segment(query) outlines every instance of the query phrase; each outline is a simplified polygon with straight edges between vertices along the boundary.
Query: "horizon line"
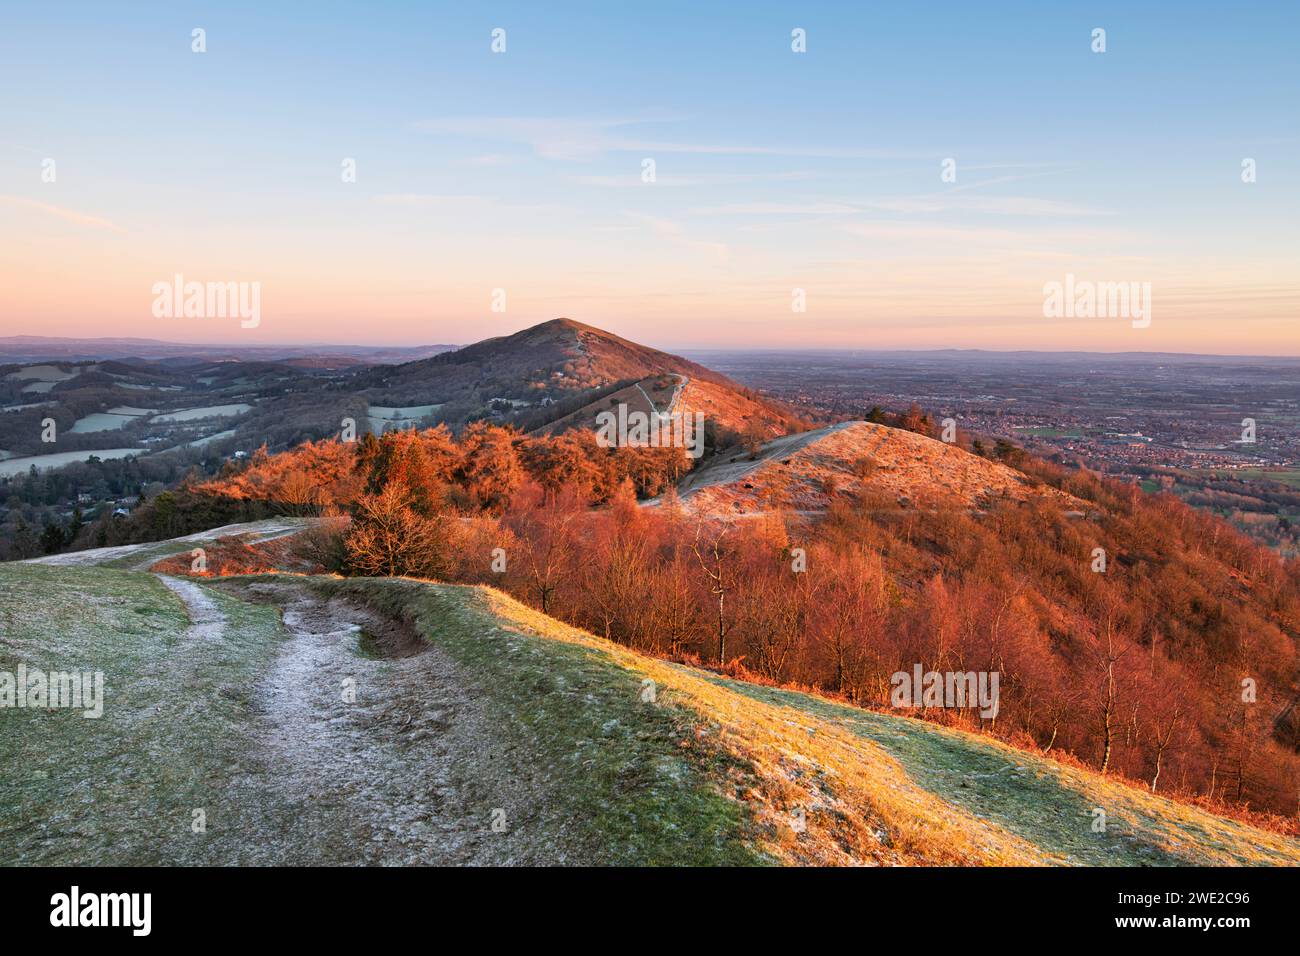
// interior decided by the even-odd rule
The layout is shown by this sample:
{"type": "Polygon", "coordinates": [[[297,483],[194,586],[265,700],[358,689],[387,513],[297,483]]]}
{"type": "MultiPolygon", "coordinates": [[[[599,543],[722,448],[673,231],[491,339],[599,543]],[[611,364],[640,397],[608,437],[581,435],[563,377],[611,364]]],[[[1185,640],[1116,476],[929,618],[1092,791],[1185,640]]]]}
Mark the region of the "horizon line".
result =
{"type": "MultiPolygon", "coordinates": [[[[1180,352],[1145,350],[1024,349],[947,346],[928,348],[922,347],[876,348],[845,344],[837,345],[771,347],[702,345],[646,346],[665,352],[711,352],[773,354],[821,353],[836,352],[883,354],[924,354],[959,353],[1036,356],[1056,355],[1071,356],[1166,356],[1170,357],[1281,360],[1300,360],[1300,354],[1278,354],[1203,352],[1180,352]]],[[[454,351],[493,338],[503,338],[515,333],[458,343],[450,342],[378,343],[314,341],[303,343],[284,341],[242,344],[185,341],[135,336],[53,336],[25,333],[0,337],[0,344],[16,344],[22,340],[55,343],[147,343],[172,347],[234,351],[256,349],[262,350],[327,348],[332,349],[414,349],[444,347],[454,351]]],[[[516,330],[525,331],[537,324],[516,330]]]]}

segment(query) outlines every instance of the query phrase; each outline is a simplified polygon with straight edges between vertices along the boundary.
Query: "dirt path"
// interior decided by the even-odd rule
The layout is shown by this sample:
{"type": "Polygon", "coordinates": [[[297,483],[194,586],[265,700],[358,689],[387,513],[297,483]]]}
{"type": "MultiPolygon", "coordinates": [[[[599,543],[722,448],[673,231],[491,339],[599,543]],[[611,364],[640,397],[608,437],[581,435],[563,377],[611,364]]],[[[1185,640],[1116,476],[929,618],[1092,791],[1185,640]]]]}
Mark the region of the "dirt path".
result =
{"type": "MultiPolygon", "coordinates": [[[[851,426],[855,422],[844,422],[820,429],[779,437],[764,444],[756,456],[751,458],[748,454],[738,452],[729,460],[716,460],[689,473],[677,486],[680,499],[685,500],[700,491],[715,486],[731,484],[742,480],[771,460],[791,455],[820,439],[851,426]]],[[[649,506],[658,505],[662,499],[656,498],[644,502],[649,506]]]]}
{"type": "Polygon", "coordinates": [[[684,375],[678,375],[679,381],[669,402],[667,410],[665,414],[670,416],[675,412],[686,387],[689,383],[689,378],[684,375]]]}
{"type": "Polygon", "coordinates": [[[247,535],[250,541],[261,542],[300,532],[306,525],[301,521],[268,519],[261,521],[232,524],[169,540],[83,550],[30,559],[26,563],[68,567],[105,565],[114,562],[121,562],[131,570],[144,570],[161,558],[182,551],[175,546],[179,543],[198,546],[226,536],[247,535]],[[128,563],[126,558],[139,558],[128,563]]]}
{"type": "Polygon", "coordinates": [[[670,418],[676,409],[682,394],[689,380],[686,376],[676,375],[679,380],[664,412],[659,412],[655,403],[639,382],[635,383],[634,387],[639,391],[646,401],[652,414],[656,415],[661,419],[670,418]]]}
{"type": "Polygon", "coordinates": [[[533,864],[589,862],[565,830],[538,813],[555,801],[548,766],[537,758],[534,737],[486,711],[494,697],[453,663],[445,650],[386,617],[339,599],[328,600],[299,580],[199,579],[91,566],[65,569],[13,564],[0,577],[0,591],[13,618],[0,651],[15,648],[104,670],[102,719],[56,719],[28,710],[6,716],[0,751],[0,860],[30,864],[168,865],[533,864]]]}
{"type": "Polygon", "coordinates": [[[191,623],[184,636],[185,643],[199,641],[216,642],[222,639],[226,619],[210,596],[197,585],[191,581],[160,574],[156,577],[184,603],[191,623]]]}
{"type": "Polygon", "coordinates": [[[294,808],[292,813],[257,823],[273,833],[263,855],[255,851],[253,862],[324,864],[489,864],[553,861],[563,857],[560,847],[534,847],[511,824],[526,815],[528,802],[538,797],[511,768],[516,763],[472,693],[442,651],[380,616],[337,600],[327,602],[300,585],[262,582],[230,588],[241,597],[280,605],[287,638],[253,696],[255,749],[250,756],[275,770],[268,780],[270,805],[294,808]],[[493,829],[494,818],[506,826],[505,832],[493,829]]]}
{"type": "Polygon", "coordinates": [[[634,384],[635,389],[640,393],[645,400],[649,408],[650,415],[658,415],[657,407],[655,403],[644,389],[639,382],[634,384]]]}

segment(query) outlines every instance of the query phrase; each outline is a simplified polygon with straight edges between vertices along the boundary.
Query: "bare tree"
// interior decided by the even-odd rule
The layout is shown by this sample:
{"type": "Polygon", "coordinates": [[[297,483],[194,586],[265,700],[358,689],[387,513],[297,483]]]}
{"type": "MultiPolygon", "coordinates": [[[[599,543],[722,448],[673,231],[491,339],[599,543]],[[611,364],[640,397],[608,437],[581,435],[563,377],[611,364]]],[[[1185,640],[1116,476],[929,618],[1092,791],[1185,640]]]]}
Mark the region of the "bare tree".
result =
{"type": "Polygon", "coordinates": [[[720,666],[726,663],[726,642],[728,630],[725,612],[726,595],[732,589],[733,584],[728,555],[722,545],[732,527],[726,521],[713,524],[716,531],[708,542],[702,542],[704,521],[700,520],[696,526],[693,549],[698,561],[708,580],[710,592],[717,597],[716,635],[719,649],[718,662],[720,666]]]}
{"type": "Polygon", "coordinates": [[[1128,648],[1116,650],[1115,633],[1113,622],[1113,611],[1107,613],[1105,629],[1105,650],[1098,655],[1098,665],[1103,678],[1101,725],[1103,749],[1099,770],[1103,774],[1107,772],[1112,755],[1113,741],[1115,729],[1114,720],[1118,697],[1116,675],[1116,664],[1127,654],[1128,648]]]}
{"type": "Polygon", "coordinates": [[[314,515],[319,509],[321,493],[316,481],[306,470],[295,468],[286,472],[280,486],[280,496],[282,503],[288,507],[290,514],[297,516],[314,515]]]}
{"type": "Polygon", "coordinates": [[[573,569],[576,543],[574,530],[579,513],[572,500],[550,497],[534,509],[509,515],[509,525],[516,534],[521,554],[524,571],[543,613],[551,614],[554,597],[562,581],[573,569]]]}
{"type": "Polygon", "coordinates": [[[1155,752],[1154,769],[1150,785],[1150,789],[1152,793],[1156,792],[1165,753],[1172,744],[1177,727],[1183,715],[1182,704],[1174,702],[1171,709],[1162,715],[1158,715],[1153,719],[1155,752]]]}
{"type": "Polygon", "coordinates": [[[406,575],[424,577],[440,576],[446,557],[446,530],[441,519],[426,519],[416,514],[408,505],[404,487],[394,482],[377,494],[365,494],[359,499],[355,516],[345,544],[349,567],[364,575],[391,576],[406,575]]]}

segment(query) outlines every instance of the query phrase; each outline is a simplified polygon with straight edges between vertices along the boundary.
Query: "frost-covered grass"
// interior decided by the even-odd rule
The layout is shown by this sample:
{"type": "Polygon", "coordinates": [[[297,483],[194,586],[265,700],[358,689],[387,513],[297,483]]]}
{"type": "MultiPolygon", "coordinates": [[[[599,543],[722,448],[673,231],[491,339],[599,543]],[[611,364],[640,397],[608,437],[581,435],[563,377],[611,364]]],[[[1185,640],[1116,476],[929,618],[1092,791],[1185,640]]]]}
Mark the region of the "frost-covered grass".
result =
{"type": "Polygon", "coordinates": [[[31,560],[27,563],[60,566],[86,566],[95,565],[126,570],[144,570],[161,560],[178,554],[187,553],[223,538],[238,536],[251,543],[294,533],[312,524],[312,519],[281,517],[222,526],[174,539],[69,552],[31,560]]]}
{"type": "Polygon", "coordinates": [[[71,433],[77,434],[90,433],[120,429],[130,422],[136,420],[136,416],[128,414],[110,413],[93,413],[78,419],[71,428],[71,433]]]}
{"type": "Polygon", "coordinates": [[[138,569],[159,553],[186,551],[194,538],[91,555],[108,564],[0,563],[0,672],[27,667],[105,672],[104,716],[90,721],[78,711],[0,710],[0,864],[543,862],[654,865],[834,864],[1006,865],[1297,865],[1300,843],[961,731],[901,716],[864,711],[809,694],[733,681],[713,673],[649,658],[556,621],[490,588],[432,584],[413,580],[263,575],[212,581],[162,579],[138,569]],[[424,653],[388,658],[366,627],[392,640],[394,623],[424,653]],[[489,815],[508,807],[506,833],[491,831],[489,815]],[[355,677],[356,702],[339,698],[340,685],[355,677]],[[194,810],[204,811],[207,833],[193,833],[194,810]],[[1092,829],[1096,807],[1107,813],[1106,831],[1092,829]]]}
{"type": "Polygon", "coordinates": [[[428,404],[424,405],[400,407],[369,406],[367,420],[369,430],[376,435],[395,428],[413,427],[421,420],[428,417],[441,408],[442,404],[428,404]]]}
{"type": "MultiPolygon", "coordinates": [[[[88,720],[78,711],[0,710],[0,864],[96,864],[200,863],[238,859],[229,840],[234,825],[258,799],[257,777],[274,771],[249,758],[249,692],[275,651],[280,632],[276,611],[217,596],[214,601],[226,620],[221,641],[188,640],[190,621],[182,602],[151,575],[95,567],[68,568],[26,564],[0,564],[0,605],[3,609],[3,631],[0,635],[0,670],[15,671],[21,661],[32,667],[104,672],[104,716],[88,720]],[[206,812],[208,834],[192,833],[193,810],[206,812]]],[[[257,835],[244,833],[238,839],[255,844],[257,835]]]]}
{"type": "Polygon", "coordinates": [[[62,369],[54,365],[45,364],[28,366],[9,374],[6,378],[16,380],[27,380],[31,379],[40,381],[57,382],[70,380],[80,374],[81,369],[75,366],[67,370],[62,369]]]}
{"type": "Polygon", "coordinates": [[[233,403],[231,404],[217,405],[181,410],[156,416],[152,421],[158,423],[186,422],[213,417],[226,417],[240,415],[250,410],[252,406],[246,403],[233,403]]]}
{"type": "MultiPolygon", "coordinates": [[[[670,810],[634,811],[621,800],[605,805],[611,766],[618,766],[626,739],[607,754],[591,746],[593,728],[611,704],[622,705],[646,677],[656,682],[659,707],[621,706],[620,733],[641,737],[648,718],[670,718],[694,780],[711,783],[745,812],[729,822],[763,856],[787,863],[895,863],[933,865],[1300,865],[1299,842],[1001,744],[989,738],[904,717],[865,711],[808,694],[734,681],[703,671],[650,659],[555,621],[494,590],[387,581],[352,581],[318,585],[366,596],[394,613],[411,615],[427,636],[485,671],[504,708],[542,735],[545,750],[572,782],[566,792],[598,826],[617,829],[620,813],[634,813],[641,822],[670,810]],[[1106,831],[1093,832],[1094,808],[1106,812],[1106,831]],[[802,833],[792,823],[798,814],[807,823],[802,833]],[[583,771],[607,777],[604,781],[581,777],[583,771]],[[599,687],[617,687],[612,701],[599,687]],[[542,699],[555,704],[532,709],[542,699]]],[[[672,837],[662,834],[665,856],[673,853],[672,837]]]]}
{"type": "Polygon", "coordinates": [[[530,766],[546,778],[536,783],[549,797],[529,825],[543,841],[548,832],[562,833],[582,863],[638,865],[742,865],[770,862],[759,847],[745,806],[723,794],[744,773],[731,756],[700,741],[707,730],[697,714],[686,707],[642,701],[644,674],[621,663],[602,649],[577,642],[548,639],[561,624],[538,614],[541,631],[511,611],[528,611],[522,605],[496,606],[485,599],[483,589],[398,580],[310,578],[313,587],[326,595],[343,595],[413,623],[419,633],[452,656],[468,680],[473,680],[502,734],[514,736],[513,746],[531,754],[530,766]]]}
{"type": "Polygon", "coordinates": [[[40,471],[59,467],[76,462],[84,462],[92,455],[103,460],[117,459],[135,455],[143,455],[147,450],[143,448],[114,448],[83,451],[54,453],[45,455],[10,458],[0,463],[0,476],[10,476],[27,472],[33,465],[40,471]]]}
{"type": "Polygon", "coordinates": [[[317,581],[320,592],[353,588],[351,583],[283,575],[230,579],[218,587],[180,579],[169,587],[153,574],[106,567],[11,564],[0,566],[0,604],[4,609],[0,669],[31,667],[103,670],[107,683],[104,716],[96,721],[68,712],[0,711],[0,864],[315,864],[443,862],[750,863],[761,860],[746,842],[743,808],[719,795],[692,752],[695,724],[685,712],[640,703],[638,677],[579,646],[530,639],[480,605],[473,588],[415,594],[437,600],[424,608],[439,636],[427,653],[400,659],[384,659],[353,630],[332,633],[339,610],[319,599],[310,634],[292,589],[317,581]],[[505,834],[491,830],[494,807],[509,807],[505,834]],[[355,704],[338,696],[343,677],[356,680],[355,704]],[[191,832],[195,809],[205,813],[206,833],[191,832]],[[256,604],[253,588],[269,584],[256,604]]]}
{"type": "Polygon", "coordinates": [[[398,407],[369,406],[368,411],[370,417],[388,420],[404,420],[424,418],[443,406],[439,404],[427,404],[425,405],[398,407]]]}
{"type": "Polygon", "coordinates": [[[1300,842],[1154,795],[1112,779],[1013,748],[992,739],[916,719],[863,710],[807,694],[712,677],[720,685],[764,703],[786,707],[862,737],[884,748],[915,782],[938,797],[1029,842],[1056,863],[1105,866],[1202,865],[1300,865],[1300,842]],[[1096,809],[1104,811],[1106,826],[1100,833],[1093,830],[1096,809]]]}
{"type": "Polygon", "coordinates": [[[203,447],[213,442],[224,440],[233,436],[236,434],[236,430],[232,429],[218,432],[196,439],[186,443],[187,447],[203,447]]]}

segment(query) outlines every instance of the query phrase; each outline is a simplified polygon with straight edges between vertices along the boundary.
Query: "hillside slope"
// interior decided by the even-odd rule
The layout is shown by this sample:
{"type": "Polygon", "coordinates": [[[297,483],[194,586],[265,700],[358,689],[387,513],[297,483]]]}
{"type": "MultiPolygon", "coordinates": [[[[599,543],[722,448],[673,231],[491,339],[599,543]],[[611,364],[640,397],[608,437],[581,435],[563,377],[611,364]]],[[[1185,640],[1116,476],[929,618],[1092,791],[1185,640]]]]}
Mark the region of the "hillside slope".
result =
{"type": "Polygon", "coordinates": [[[692,424],[703,420],[706,430],[720,436],[715,440],[719,447],[734,443],[740,435],[753,432],[769,438],[785,435],[795,427],[791,417],[783,410],[760,398],[744,393],[738,387],[676,374],[666,374],[647,377],[598,399],[535,430],[541,434],[557,434],[573,428],[597,429],[601,412],[617,412],[619,405],[626,405],[628,413],[637,412],[670,420],[679,415],[692,424]]]}
{"type": "Polygon", "coordinates": [[[509,335],[487,339],[457,350],[418,361],[370,370],[356,378],[355,385],[372,405],[438,406],[442,415],[490,412],[527,430],[560,431],[570,427],[592,427],[596,413],[608,406],[610,398],[647,412],[653,403],[659,411],[702,411],[716,425],[738,431],[752,419],[767,427],[771,435],[788,432],[789,413],[714,371],[686,359],[623,339],[609,332],[568,319],[554,319],[509,335]]]}
{"type": "Polygon", "coordinates": [[[839,495],[855,497],[874,496],[887,506],[936,504],[948,507],[975,508],[998,499],[1018,501],[1033,497],[1054,497],[1067,507],[1081,506],[1069,496],[1049,488],[1034,488],[1022,473],[949,444],[913,432],[864,421],[853,421],[771,440],[753,454],[738,452],[713,460],[686,476],[677,490],[690,509],[708,513],[753,513],[779,505],[797,510],[822,511],[839,495]]]}
{"type": "Polygon", "coordinates": [[[520,863],[1058,865],[1300,864],[1299,843],[972,735],[901,716],[859,710],[806,694],[735,682],[707,672],[648,658],[553,620],[492,589],[412,581],[274,575],[194,581],[98,566],[63,567],[30,563],[0,565],[0,606],[6,608],[0,672],[18,666],[104,670],[107,686],[103,718],[89,721],[70,711],[16,710],[0,746],[0,863],[520,863]],[[206,833],[192,832],[193,809],[205,810],[206,833]],[[1098,808],[1107,815],[1105,832],[1093,832],[1098,808]]]}
{"type": "Polygon", "coordinates": [[[463,399],[472,391],[491,392],[491,396],[529,400],[545,396],[554,397],[623,380],[675,373],[730,385],[729,379],[689,360],[637,344],[591,326],[568,319],[553,319],[510,335],[486,339],[460,349],[413,362],[378,369],[356,381],[360,388],[404,390],[414,387],[423,389],[428,401],[441,402],[463,399]]]}

